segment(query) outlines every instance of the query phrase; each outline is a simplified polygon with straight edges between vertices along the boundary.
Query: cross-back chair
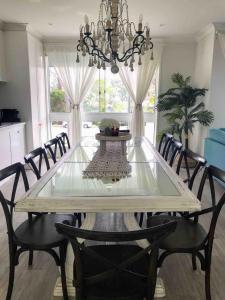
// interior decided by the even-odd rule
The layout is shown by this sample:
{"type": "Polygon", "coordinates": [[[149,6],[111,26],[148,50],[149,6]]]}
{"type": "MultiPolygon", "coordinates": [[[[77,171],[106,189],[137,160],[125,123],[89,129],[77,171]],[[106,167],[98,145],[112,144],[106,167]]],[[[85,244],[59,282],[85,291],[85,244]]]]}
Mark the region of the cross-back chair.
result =
{"type": "Polygon", "coordinates": [[[73,216],[67,215],[62,215],[50,214],[52,215],[42,214],[29,218],[23,222],[15,229],[13,226],[13,215],[15,204],[15,199],[19,181],[21,178],[26,192],[27,190],[28,192],[29,186],[24,167],[21,163],[16,163],[0,171],[0,181],[1,181],[14,175],[14,180],[10,200],[6,199],[0,191],[0,200],[4,213],[7,227],[9,250],[9,279],[6,300],[10,300],[13,289],[15,272],[15,268],[19,263],[19,258],[22,252],[29,251],[29,265],[32,265],[33,259],[33,251],[44,251],[50,254],[54,259],[57,265],[60,266],[63,292],[64,299],[68,299],[67,293],[65,269],[65,255],[67,244],[67,240],[55,230],[55,222],[61,222],[65,220],[70,224],[73,224],[73,216]],[[54,248],[59,248],[59,255],[58,255],[54,248]]]}
{"type": "Polygon", "coordinates": [[[96,300],[112,300],[116,299],[123,300],[133,299],[140,300],[153,300],[154,296],[157,274],[158,243],[175,230],[176,222],[171,222],[157,227],[139,231],[121,232],[99,232],[79,229],[63,224],[56,224],[57,231],[65,236],[71,242],[75,256],[74,265],[74,284],[76,291],[76,300],[85,300],[89,299],[96,300]],[[147,238],[150,240],[151,244],[144,249],[136,245],[126,243],[147,238]],[[87,246],[84,240],[88,240],[106,243],[102,245],[92,246],[87,246]]]}
{"type": "Polygon", "coordinates": [[[187,175],[187,179],[186,179],[183,181],[188,183],[188,185],[189,189],[192,190],[193,186],[195,180],[197,175],[201,168],[205,166],[207,162],[205,158],[194,152],[188,149],[185,149],[181,151],[180,157],[178,161],[176,172],[179,176],[182,163],[184,163],[185,168],[187,175]],[[193,171],[191,175],[190,168],[190,163],[195,164],[193,167],[193,171]]]}
{"type": "Polygon", "coordinates": [[[162,156],[163,158],[165,155],[168,144],[173,137],[173,135],[169,133],[163,133],[161,138],[160,141],[158,149],[158,151],[162,156]]]}
{"type": "Polygon", "coordinates": [[[205,286],[206,300],[211,300],[210,278],[212,254],[214,235],[218,218],[221,210],[225,202],[225,192],[217,205],[215,195],[214,180],[215,178],[225,184],[225,172],[213,166],[210,166],[205,168],[200,184],[197,197],[201,201],[206,180],[209,179],[209,183],[211,196],[211,204],[209,207],[205,208],[198,212],[188,213],[182,217],[162,216],[154,216],[149,218],[147,222],[148,226],[155,226],[164,222],[173,221],[171,220],[177,221],[177,226],[175,231],[163,241],[160,244],[160,249],[163,251],[159,259],[159,267],[161,267],[166,257],[175,253],[184,253],[191,254],[192,258],[192,265],[194,270],[197,270],[196,258],[198,258],[201,264],[201,268],[205,273],[205,286]],[[208,231],[205,230],[203,226],[199,222],[199,218],[203,215],[209,214],[212,213],[212,217],[210,223],[210,227],[208,231]]]}
{"type": "Polygon", "coordinates": [[[65,153],[67,152],[67,146],[69,150],[71,148],[70,143],[68,136],[65,132],[61,132],[63,133],[58,134],[56,137],[60,140],[64,154],[65,153]]]}
{"type": "Polygon", "coordinates": [[[166,150],[164,158],[169,164],[172,167],[174,163],[176,157],[179,152],[180,154],[180,152],[182,148],[182,143],[177,140],[172,138],[172,139],[169,140],[166,150]]]}
{"type": "Polygon", "coordinates": [[[47,170],[51,169],[50,168],[49,162],[46,151],[44,148],[40,147],[32,151],[24,157],[25,162],[29,165],[30,165],[38,180],[41,178],[42,174],[42,166],[43,168],[42,162],[44,161],[46,169],[47,170]],[[36,161],[35,163],[35,159],[38,159],[37,163],[36,161]]]}
{"type": "Polygon", "coordinates": [[[58,138],[54,138],[50,140],[44,144],[44,145],[46,149],[49,153],[54,163],[58,162],[57,161],[57,157],[58,151],[61,157],[63,156],[63,151],[61,143],[59,139],[58,138]]]}

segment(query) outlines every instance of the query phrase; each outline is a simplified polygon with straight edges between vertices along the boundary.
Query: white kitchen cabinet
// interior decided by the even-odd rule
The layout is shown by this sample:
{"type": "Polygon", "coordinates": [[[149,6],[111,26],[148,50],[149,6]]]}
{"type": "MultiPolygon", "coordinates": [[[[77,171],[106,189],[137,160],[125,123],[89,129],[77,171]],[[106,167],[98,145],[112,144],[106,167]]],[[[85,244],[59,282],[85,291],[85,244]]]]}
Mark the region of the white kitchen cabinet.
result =
{"type": "Polygon", "coordinates": [[[0,166],[0,170],[11,164],[11,148],[10,141],[9,130],[0,130],[0,166]]]}
{"type": "Polygon", "coordinates": [[[6,72],[5,57],[4,44],[3,33],[0,29],[0,81],[6,81],[6,72]]]}
{"type": "Polygon", "coordinates": [[[1,140],[0,147],[0,169],[4,168],[14,163],[19,162],[24,162],[25,148],[25,123],[19,123],[15,124],[6,126],[0,126],[0,142],[1,140]]]}

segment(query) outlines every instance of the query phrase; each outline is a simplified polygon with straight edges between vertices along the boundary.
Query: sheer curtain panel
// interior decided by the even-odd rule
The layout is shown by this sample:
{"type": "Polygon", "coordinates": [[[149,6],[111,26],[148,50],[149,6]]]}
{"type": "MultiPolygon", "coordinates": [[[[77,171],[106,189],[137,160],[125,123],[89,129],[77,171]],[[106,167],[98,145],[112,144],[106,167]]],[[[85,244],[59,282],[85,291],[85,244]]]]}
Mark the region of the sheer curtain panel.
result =
{"type": "Polygon", "coordinates": [[[92,84],[94,77],[95,72],[95,68],[88,67],[88,63],[86,58],[83,56],[79,64],[76,63],[76,54],[74,49],[74,45],[70,45],[70,46],[58,44],[53,45],[51,44],[46,47],[47,54],[49,58],[49,65],[55,68],[57,75],[71,105],[72,111],[72,140],[73,144],[79,142],[81,137],[81,114],[80,107],[81,103],[88,92],[92,84]]]}
{"type": "Polygon", "coordinates": [[[142,104],[146,96],[152,80],[153,76],[160,61],[161,57],[162,49],[162,45],[155,45],[154,52],[154,60],[150,59],[152,53],[149,52],[142,56],[142,65],[139,66],[136,61],[134,72],[131,72],[129,68],[122,65],[120,65],[120,76],[131,98],[134,102],[134,110],[133,110],[131,122],[130,121],[132,135],[135,137],[139,137],[144,136],[144,116],[142,104]]]}

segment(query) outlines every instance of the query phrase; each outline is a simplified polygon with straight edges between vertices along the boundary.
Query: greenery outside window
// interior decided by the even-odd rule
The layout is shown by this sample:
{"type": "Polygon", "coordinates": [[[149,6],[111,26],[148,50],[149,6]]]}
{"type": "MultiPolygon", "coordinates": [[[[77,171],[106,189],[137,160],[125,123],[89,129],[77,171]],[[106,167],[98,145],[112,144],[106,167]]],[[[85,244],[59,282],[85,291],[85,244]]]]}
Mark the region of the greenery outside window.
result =
{"type": "MultiPolygon", "coordinates": [[[[129,95],[121,79],[120,78],[119,74],[112,74],[109,68],[106,68],[106,70],[98,70],[96,73],[93,85],[90,91],[83,101],[83,111],[86,113],[128,113],[132,112],[134,104],[129,95]]],[[[153,110],[155,103],[157,89],[158,69],[154,76],[147,95],[143,103],[143,111],[146,113],[153,113],[153,110]]]]}
{"type": "Polygon", "coordinates": [[[54,68],[53,67],[49,67],[49,77],[50,97],[50,111],[52,112],[63,113],[67,113],[71,111],[70,104],[66,96],[65,92],[62,87],[60,81],[54,68]]]}

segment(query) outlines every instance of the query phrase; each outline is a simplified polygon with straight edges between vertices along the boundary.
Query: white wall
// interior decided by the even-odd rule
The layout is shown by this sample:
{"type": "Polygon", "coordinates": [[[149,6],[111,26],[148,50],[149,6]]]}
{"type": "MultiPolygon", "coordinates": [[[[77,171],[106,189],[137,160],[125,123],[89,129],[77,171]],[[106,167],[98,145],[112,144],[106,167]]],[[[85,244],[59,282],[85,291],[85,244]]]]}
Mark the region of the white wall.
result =
{"type": "Polygon", "coordinates": [[[33,144],[32,123],[31,106],[30,97],[29,74],[29,63],[28,58],[27,39],[27,35],[25,31],[4,31],[4,38],[6,58],[6,64],[7,84],[6,84],[0,88],[1,108],[15,108],[19,110],[21,119],[22,121],[26,122],[26,131],[27,141],[26,145],[29,150],[32,148],[33,144]]]}
{"type": "Polygon", "coordinates": [[[6,80],[5,65],[5,48],[3,32],[0,29],[0,81],[4,81],[6,80]]]}
{"type": "MultiPolygon", "coordinates": [[[[171,79],[171,75],[178,72],[186,76],[192,76],[193,78],[194,72],[195,57],[196,49],[196,45],[194,42],[186,43],[179,43],[175,42],[171,43],[165,44],[161,62],[160,70],[159,89],[159,93],[165,92],[173,86],[171,79]]],[[[167,122],[163,117],[163,113],[159,113],[157,120],[157,132],[160,133],[163,129],[167,127],[167,122]]]]}
{"type": "Polygon", "coordinates": [[[217,128],[221,127],[225,127],[225,59],[223,55],[222,51],[218,38],[216,38],[215,41],[213,57],[212,75],[211,82],[211,88],[210,99],[209,108],[214,114],[214,121],[211,127],[217,128]]]}
{"type": "Polygon", "coordinates": [[[47,139],[46,103],[45,90],[45,79],[44,58],[42,42],[36,37],[30,34],[23,26],[18,27],[10,25],[11,27],[5,29],[4,34],[4,38],[6,54],[7,83],[1,86],[0,89],[1,108],[14,108],[18,109],[20,113],[21,121],[26,122],[26,140],[27,151],[30,151],[41,145],[41,140],[46,141],[47,139]]]}
{"type": "MultiPolygon", "coordinates": [[[[199,88],[207,88],[208,90],[204,99],[204,102],[206,106],[206,109],[211,109],[211,91],[212,93],[211,86],[212,75],[213,59],[214,46],[215,34],[215,30],[212,25],[204,30],[197,40],[197,48],[196,55],[195,68],[194,85],[199,88]]],[[[202,126],[196,123],[193,136],[190,137],[190,146],[192,150],[202,154],[204,154],[204,140],[207,136],[208,132],[208,128],[202,126]]]]}
{"type": "Polygon", "coordinates": [[[45,88],[45,77],[44,58],[43,45],[41,41],[36,37],[29,33],[28,34],[28,48],[29,60],[30,82],[31,105],[32,117],[33,144],[33,148],[39,147],[43,142],[47,141],[48,136],[47,131],[47,110],[45,88]]]}

